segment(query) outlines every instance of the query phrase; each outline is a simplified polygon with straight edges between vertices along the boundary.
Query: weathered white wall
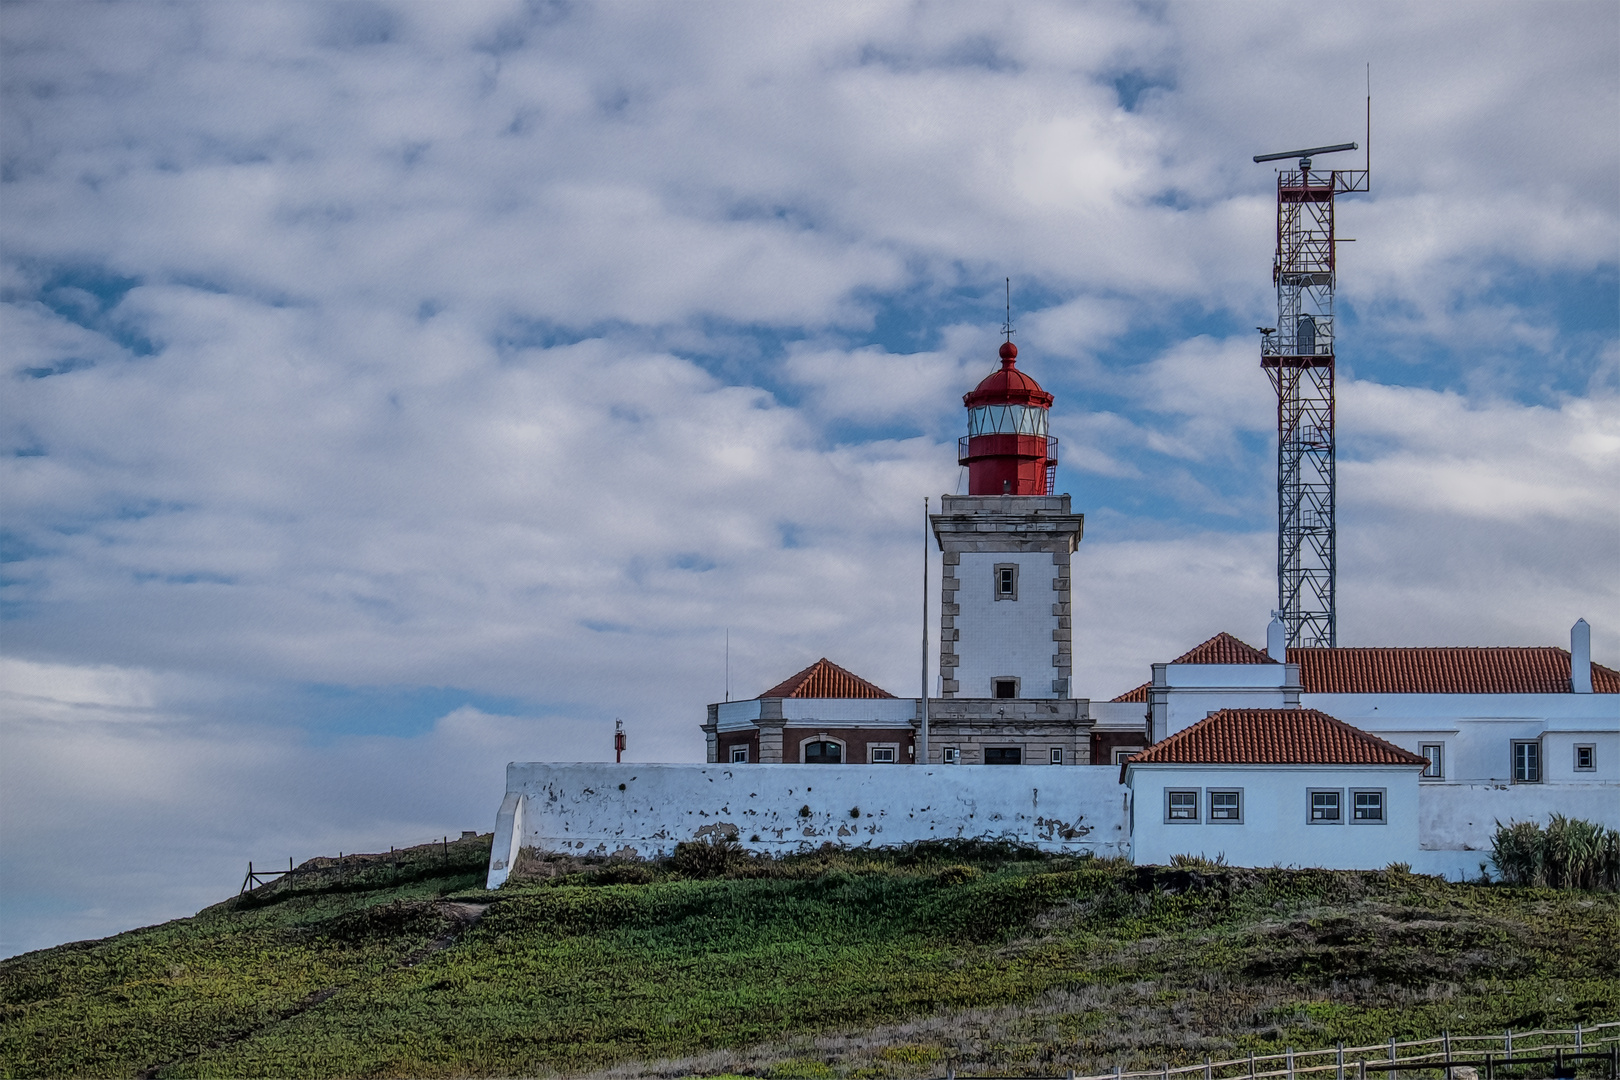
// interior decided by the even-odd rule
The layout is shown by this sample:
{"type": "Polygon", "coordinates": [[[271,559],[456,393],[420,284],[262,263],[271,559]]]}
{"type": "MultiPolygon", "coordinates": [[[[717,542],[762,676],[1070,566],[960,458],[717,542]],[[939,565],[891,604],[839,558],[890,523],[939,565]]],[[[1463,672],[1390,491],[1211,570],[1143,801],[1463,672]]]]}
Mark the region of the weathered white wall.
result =
{"type": "Polygon", "coordinates": [[[1059,674],[1052,661],[1058,647],[1052,633],[1060,625],[1052,609],[1057,596],[1051,584],[1059,572],[1050,552],[963,552],[956,573],[961,585],[955,597],[960,611],[955,623],[960,635],[955,649],[961,660],[955,675],[960,687],[957,695],[968,698],[993,698],[992,680],[999,677],[1018,677],[1021,698],[1053,698],[1052,681],[1059,674]],[[1019,565],[1017,600],[995,599],[994,566],[1008,563],[1019,565]]]}
{"type": "Polygon", "coordinates": [[[1457,880],[1479,876],[1481,863],[1489,863],[1492,837],[1498,822],[1534,821],[1544,825],[1554,812],[1620,829],[1620,781],[1522,784],[1497,783],[1422,783],[1419,794],[1420,828],[1420,851],[1413,869],[1457,880]]]}
{"type": "Polygon", "coordinates": [[[1126,793],[1113,769],[886,766],[552,763],[511,763],[507,770],[507,795],[499,814],[488,879],[491,889],[505,880],[518,847],[577,854],[610,854],[629,851],[647,857],[670,853],[678,842],[716,833],[735,835],[744,847],[757,851],[792,852],[831,842],[843,846],[892,846],[939,838],[1004,838],[1050,850],[1122,855],[1127,852],[1126,793]]]}
{"type": "Polygon", "coordinates": [[[1139,864],[1166,864],[1176,854],[1224,856],[1228,864],[1242,866],[1294,865],[1338,869],[1377,869],[1396,861],[1416,864],[1419,850],[1420,804],[1416,768],[1287,766],[1130,766],[1132,794],[1132,859],[1139,864]],[[1243,823],[1207,822],[1208,801],[1204,789],[1243,790],[1243,823]],[[1312,789],[1343,789],[1344,819],[1336,824],[1310,822],[1308,793],[1312,789]],[[1380,788],[1386,792],[1386,819],[1383,824],[1352,821],[1350,791],[1380,788]],[[1166,790],[1200,789],[1200,822],[1165,822],[1166,790]]]}
{"type": "Polygon", "coordinates": [[[1419,798],[1421,847],[1426,850],[1486,853],[1463,858],[1463,863],[1476,875],[1479,860],[1489,853],[1497,822],[1518,821],[1546,822],[1554,812],[1620,829],[1620,783],[1548,783],[1537,784],[1425,783],[1420,786],[1419,798]]]}

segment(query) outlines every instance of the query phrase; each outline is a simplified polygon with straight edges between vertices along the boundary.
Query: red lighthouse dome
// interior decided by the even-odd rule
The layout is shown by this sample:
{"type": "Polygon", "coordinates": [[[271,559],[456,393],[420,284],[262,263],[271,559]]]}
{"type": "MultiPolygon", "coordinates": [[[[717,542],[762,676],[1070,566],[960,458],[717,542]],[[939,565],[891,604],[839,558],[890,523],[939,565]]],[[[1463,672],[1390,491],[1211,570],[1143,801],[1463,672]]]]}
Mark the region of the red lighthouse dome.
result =
{"type": "Polygon", "coordinates": [[[1054,398],[1033,379],[1016,368],[1017,348],[1010,340],[1000,347],[1001,366],[962,399],[969,412],[969,435],[959,440],[959,463],[969,467],[969,495],[1047,495],[1052,488],[1057,460],[1057,439],[1048,436],[1048,412],[1054,398]]]}

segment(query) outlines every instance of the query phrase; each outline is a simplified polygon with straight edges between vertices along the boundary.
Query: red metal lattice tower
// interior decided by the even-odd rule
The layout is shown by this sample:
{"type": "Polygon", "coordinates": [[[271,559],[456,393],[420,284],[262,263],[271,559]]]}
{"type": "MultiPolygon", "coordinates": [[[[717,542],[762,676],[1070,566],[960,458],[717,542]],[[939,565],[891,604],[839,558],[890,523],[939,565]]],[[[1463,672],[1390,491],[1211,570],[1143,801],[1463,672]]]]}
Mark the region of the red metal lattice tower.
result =
{"type": "Polygon", "coordinates": [[[1355,142],[1255,157],[1255,162],[1298,158],[1297,168],[1280,170],[1277,177],[1277,220],[1273,278],[1277,293],[1277,326],[1262,329],[1262,363],[1278,396],[1278,606],[1290,646],[1334,646],[1336,642],[1336,582],[1335,291],[1336,267],[1335,196],[1370,190],[1370,169],[1311,172],[1313,155],[1358,149],[1355,142]]]}

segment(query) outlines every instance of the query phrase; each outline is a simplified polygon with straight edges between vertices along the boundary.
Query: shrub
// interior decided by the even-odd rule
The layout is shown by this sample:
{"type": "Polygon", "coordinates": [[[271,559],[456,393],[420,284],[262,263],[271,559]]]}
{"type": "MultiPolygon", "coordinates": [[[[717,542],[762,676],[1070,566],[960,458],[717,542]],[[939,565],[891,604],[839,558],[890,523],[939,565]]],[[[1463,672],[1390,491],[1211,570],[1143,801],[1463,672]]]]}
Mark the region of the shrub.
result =
{"type": "Polygon", "coordinates": [[[612,862],[594,873],[593,879],[596,884],[623,884],[642,885],[650,883],[655,879],[655,873],[652,868],[642,862],[612,862]]]}
{"type": "Polygon", "coordinates": [[[976,868],[963,864],[959,864],[944,867],[934,874],[934,880],[943,885],[955,885],[967,882],[979,876],[979,872],[976,868]]]}
{"type": "Polygon", "coordinates": [[[1201,855],[1183,854],[1172,855],[1170,862],[1171,867],[1187,869],[1213,869],[1226,866],[1224,852],[1218,854],[1213,860],[1201,855]]]}
{"type": "Polygon", "coordinates": [[[748,855],[732,836],[723,834],[712,834],[705,838],[678,843],[671,858],[671,864],[676,871],[687,877],[696,878],[721,877],[736,870],[748,861],[748,855]]]}
{"type": "Polygon", "coordinates": [[[1504,882],[1511,885],[1614,891],[1620,888],[1620,832],[1585,820],[1568,818],[1561,814],[1553,814],[1545,828],[1535,822],[1498,822],[1492,845],[1491,861],[1504,882]]]}

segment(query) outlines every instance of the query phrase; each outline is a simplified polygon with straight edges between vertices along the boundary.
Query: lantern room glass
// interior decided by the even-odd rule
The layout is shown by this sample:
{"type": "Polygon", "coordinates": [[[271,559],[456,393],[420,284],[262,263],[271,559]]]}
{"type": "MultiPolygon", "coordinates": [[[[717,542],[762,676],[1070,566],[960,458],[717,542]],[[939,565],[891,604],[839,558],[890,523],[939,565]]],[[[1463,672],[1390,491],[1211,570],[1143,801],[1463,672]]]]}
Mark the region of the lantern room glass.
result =
{"type": "Polygon", "coordinates": [[[1048,410],[1044,408],[1015,405],[993,405],[977,407],[970,410],[969,423],[969,436],[1000,434],[1030,435],[1044,437],[1048,430],[1048,410]]]}

